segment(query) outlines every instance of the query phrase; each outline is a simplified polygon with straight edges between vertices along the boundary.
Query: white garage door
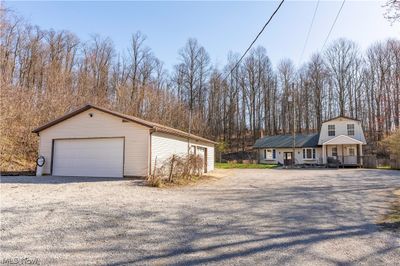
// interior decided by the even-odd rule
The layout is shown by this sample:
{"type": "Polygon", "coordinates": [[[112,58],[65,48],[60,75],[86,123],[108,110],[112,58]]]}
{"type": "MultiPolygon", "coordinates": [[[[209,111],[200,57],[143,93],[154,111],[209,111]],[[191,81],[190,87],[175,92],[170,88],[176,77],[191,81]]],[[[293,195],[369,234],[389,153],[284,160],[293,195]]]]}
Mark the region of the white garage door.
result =
{"type": "Polygon", "coordinates": [[[53,170],[53,175],[60,176],[80,176],[103,177],[123,177],[123,166],[124,138],[97,138],[95,139],[76,139],[56,140],[54,141],[53,170]]]}

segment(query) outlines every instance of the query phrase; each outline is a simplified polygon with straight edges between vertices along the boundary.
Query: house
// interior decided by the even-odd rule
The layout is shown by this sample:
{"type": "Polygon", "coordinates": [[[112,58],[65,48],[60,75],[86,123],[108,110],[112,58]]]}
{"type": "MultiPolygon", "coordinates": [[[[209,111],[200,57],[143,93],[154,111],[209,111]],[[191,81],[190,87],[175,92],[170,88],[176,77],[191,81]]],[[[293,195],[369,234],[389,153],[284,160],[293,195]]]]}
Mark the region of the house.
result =
{"type": "Polygon", "coordinates": [[[267,136],[257,140],[253,147],[257,150],[259,163],[273,163],[286,165],[297,164],[330,164],[354,166],[361,166],[363,153],[362,149],[366,142],[360,121],[349,117],[339,116],[324,122],[319,133],[306,135],[302,134],[290,135],[267,136]]]}
{"type": "Polygon", "coordinates": [[[39,156],[44,156],[45,162],[42,168],[43,174],[48,174],[56,176],[83,176],[106,177],[148,176],[155,164],[159,165],[173,154],[187,154],[188,149],[204,158],[204,173],[214,170],[214,148],[215,142],[186,132],[162,125],[92,105],[85,106],[33,130],[39,137],[39,156]]]}

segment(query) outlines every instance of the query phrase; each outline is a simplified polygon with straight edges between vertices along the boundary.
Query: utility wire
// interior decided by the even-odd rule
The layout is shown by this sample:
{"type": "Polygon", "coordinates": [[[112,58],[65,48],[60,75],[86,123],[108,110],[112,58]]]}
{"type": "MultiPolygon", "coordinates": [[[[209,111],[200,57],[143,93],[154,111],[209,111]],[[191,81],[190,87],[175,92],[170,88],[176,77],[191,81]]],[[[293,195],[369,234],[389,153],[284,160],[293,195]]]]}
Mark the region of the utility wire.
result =
{"type": "Polygon", "coordinates": [[[343,0],[343,1],[339,10],[332,25],[328,34],[325,40],[321,50],[323,50],[328,40],[333,29],[340,14],[346,0],[343,0]]]}
{"type": "Polygon", "coordinates": [[[268,20],[264,25],[261,30],[241,57],[237,62],[235,65],[224,78],[222,81],[223,81],[231,75],[233,71],[237,68],[242,60],[248,52],[252,47],[262,33],[275,15],[280,8],[284,2],[286,0],[282,0],[276,9],[272,14],[268,20]]]}
{"type": "Polygon", "coordinates": [[[308,43],[309,38],[314,22],[317,11],[319,6],[320,0],[318,0],[315,8],[311,23],[309,27],[309,29],[307,35],[302,51],[300,58],[299,63],[301,63],[306,47],[308,43]]]}

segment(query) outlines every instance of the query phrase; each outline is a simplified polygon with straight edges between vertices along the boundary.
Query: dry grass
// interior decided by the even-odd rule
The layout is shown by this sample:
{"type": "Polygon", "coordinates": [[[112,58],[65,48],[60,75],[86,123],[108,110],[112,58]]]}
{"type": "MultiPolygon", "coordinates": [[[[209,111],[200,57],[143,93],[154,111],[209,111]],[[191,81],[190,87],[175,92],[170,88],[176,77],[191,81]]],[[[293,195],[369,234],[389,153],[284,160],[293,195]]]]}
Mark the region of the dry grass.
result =
{"type": "Polygon", "coordinates": [[[169,180],[165,178],[163,179],[159,177],[150,177],[146,180],[148,185],[152,187],[163,188],[170,188],[186,186],[191,186],[209,182],[217,179],[217,177],[213,176],[206,175],[202,175],[200,176],[193,176],[189,178],[174,179],[173,181],[169,181],[169,180]]]}
{"type": "Polygon", "coordinates": [[[162,182],[161,186],[159,187],[166,188],[182,187],[187,186],[192,186],[209,182],[216,180],[216,177],[207,175],[202,175],[200,176],[196,176],[189,179],[180,179],[173,181],[175,182],[170,182],[166,181],[162,182]]]}
{"type": "Polygon", "coordinates": [[[382,228],[384,229],[396,231],[400,231],[400,189],[396,189],[393,193],[396,197],[394,201],[390,203],[389,210],[382,218],[377,224],[382,228]]]}

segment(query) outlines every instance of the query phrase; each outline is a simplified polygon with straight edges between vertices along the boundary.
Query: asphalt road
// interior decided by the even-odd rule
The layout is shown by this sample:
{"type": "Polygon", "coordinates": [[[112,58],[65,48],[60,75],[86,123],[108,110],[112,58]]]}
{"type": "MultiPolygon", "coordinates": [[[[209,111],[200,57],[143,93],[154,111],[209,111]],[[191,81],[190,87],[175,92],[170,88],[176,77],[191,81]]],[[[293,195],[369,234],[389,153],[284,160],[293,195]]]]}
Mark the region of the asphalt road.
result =
{"type": "Polygon", "coordinates": [[[351,264],[380,265],[400,265],[400,234],[380,229],[374,224],[387,210],[394,196],[391,191],[400,185],[400,171],[348,169],[340,170],[290,170],[236,169],[215,171],[217,179],[193,186],[170,189],[158,189],[146,187],[138,180],[116,180],[104,178],[14,177],[1,177],[0,199],[1,209],[1,245],[0,263],[8,259],[36,259],[42,265],[119,265],[124,264],[157,265],[171,264],[178,265],[281,265],[347,265],[351,264]]]}

